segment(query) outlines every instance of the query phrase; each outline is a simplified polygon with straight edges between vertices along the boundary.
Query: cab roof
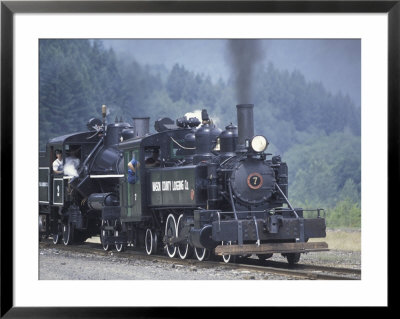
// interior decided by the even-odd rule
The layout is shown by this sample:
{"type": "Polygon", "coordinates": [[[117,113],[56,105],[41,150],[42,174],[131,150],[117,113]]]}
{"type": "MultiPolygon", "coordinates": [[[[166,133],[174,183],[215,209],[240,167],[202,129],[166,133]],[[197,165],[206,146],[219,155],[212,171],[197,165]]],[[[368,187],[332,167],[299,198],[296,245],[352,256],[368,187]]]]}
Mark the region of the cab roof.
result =
{"type": "Polygon", "coordinates": [[[87,132],[82,132],[69,134],[56,137],[48,140],[48,144],[49,146],[58,145],[56,146],[63,145],[69,143],[83,144],[88,143],[97,143],[99,139],[98,135],[90,139],[87,139],[96,133],[93,131],[85,131],[87,132]]]}

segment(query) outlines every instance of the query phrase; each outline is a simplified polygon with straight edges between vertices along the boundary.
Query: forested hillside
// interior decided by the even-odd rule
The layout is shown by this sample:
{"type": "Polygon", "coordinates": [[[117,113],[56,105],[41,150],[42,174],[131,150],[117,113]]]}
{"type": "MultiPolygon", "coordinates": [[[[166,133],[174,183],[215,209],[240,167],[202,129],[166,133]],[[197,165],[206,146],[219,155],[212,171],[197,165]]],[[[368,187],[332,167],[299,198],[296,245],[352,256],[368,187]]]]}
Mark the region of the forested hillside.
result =
{"type": "Polygon", "coordinates": [[[281,154],[289,167],[289,197],[297,207],[326,207],[328,214],[328,226],[360,227],[361,162],[360,111],[347,96],[333,95],[319,83],[308,82],[299,71],[291,72],[278,70],[271,64],[265,68],[257,68],[253,91],[254,101],[236,101],[233,80],[212,82],[207,75],[197,74],[178,64],[169,70],[162,65],[139,65],[132,56],[123,59],[110,50],[104,48],[101,41],[77,40],[40,40],[40,88],[39,145],[42,150],[48,139],[60,135],[85,130],[87,120],[92,117],[100,117],[101,105],[106,104],[109,109],[108,121],[113,122],[116,116],[130,122],[133,116],[151,116],[151,123],[161,117],[167,116],[174,119],[192,111],[206,108],[216,124],[222,128],[232,122],[236,124],[236,104],[245,102],[254,104],[255,129],[257,134],[263,134],[270,140],[270,152],[281,154]]]}

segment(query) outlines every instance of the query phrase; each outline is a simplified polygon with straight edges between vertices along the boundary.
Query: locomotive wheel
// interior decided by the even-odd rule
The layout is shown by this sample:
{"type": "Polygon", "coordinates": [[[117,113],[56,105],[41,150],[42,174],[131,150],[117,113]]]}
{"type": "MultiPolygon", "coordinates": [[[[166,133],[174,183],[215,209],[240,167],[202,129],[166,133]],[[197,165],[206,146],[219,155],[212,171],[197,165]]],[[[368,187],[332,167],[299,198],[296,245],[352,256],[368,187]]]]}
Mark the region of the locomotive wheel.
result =
{"type": "MultiPolygon", "coordinates": [[[[236,256],[228,255],[222,255],[222,258],[225,263],[234,262],[236,261],[236,256]]],[[[233,243],[230,241],[226,242],[222,241],[221,244],[224,245],[230,245],[233,243]]]]}
{"type": "Polygon", "coordinates": [[[300,259],[300,253],[287,253],[286,256],[287,260],[289,264],[289,265],[293,265],[298,263],[300,259]]]}
{"type": "Polygon", "coordinates": [[[61,241],[61,237],[59,233],[58,233],[54,235],[53,236],[53,240],[52,238],[53,244],[59,244],[61,241]]]}
{"type": "MultiPolygon", "coordinates": [[[[175,218],[173,214],[169,214],[166,222],[165,229],[165,236],[167,240],[171,238],[175,238],[176,236],[176,222],[175,218]]],[[[174,245],[168,245],[168,242],[165,247],[168,255],[171,258],[175,257],[177,249],[178,248],[174,245]]]]}
{"type": "Polygon", "coordinates": [[[150,228],[147,228],[145,236],[145,248],[147,255],[151,255],[155,253],[157,250],[157,236],[155,232],[154,231],[154,235],[150,228]]]}
{"type": "Polygon", "coordinates": [[[57,233],[55,234],[53,234],[53,238],[52,240],[53,244],[57,244],[61,243],[62,233],[62,228],[60,224],[58,224],[57,227],[57,233]]]}
{"type": "Polygon", "coordinates": [[[210,251],[205,248],[199,248],[195,247],[194,249],[195,253],[196,256],[199,261],[202,261],[208,259],[210,255],[210,251]]]}
{"type": "MultiPolygon", "coordinates": [[[[122,252],[126,250],[126,244],[124,243],[117,243],[116,242],[115,247],[118,252],[122,252]]],[[[119,231],[115,231],[115,237],[118,237],[119,235],[119,231]]]]}
{"type": "Polygon", "coordinates": [[[63,242],[65,246],[70,245],[73,243],[74,233],[74,227],[69,223],[63,223],[63,242]]]}
{"type": "MultiPolygon", "coordinates": [[[[181,259],[185,259],[189,257],[190,253],[189,252],[190,248],[188,243],[186,242],[184,243],[178,244],[178,252],[179,256],[181,259]]],[[[181,214],[178,219],[177,228],[177,233],[176,235],[178,238],[181,231],[184,226],[183,221],[183,214],[181,214]]]]}
{"type": "MultiPolygon", "coordinates": [[[[110,248],[109,244],[105,244],[104,242],[104,238],[108,235],[106,230],[101,229],[100,236],[100,240],[102,244],[102,246],[105,251],[109,251],[110,249],[110,248]]],[[[108,225],[108,221],[104,220],[102,220],[102,226],[108,225]]]]}

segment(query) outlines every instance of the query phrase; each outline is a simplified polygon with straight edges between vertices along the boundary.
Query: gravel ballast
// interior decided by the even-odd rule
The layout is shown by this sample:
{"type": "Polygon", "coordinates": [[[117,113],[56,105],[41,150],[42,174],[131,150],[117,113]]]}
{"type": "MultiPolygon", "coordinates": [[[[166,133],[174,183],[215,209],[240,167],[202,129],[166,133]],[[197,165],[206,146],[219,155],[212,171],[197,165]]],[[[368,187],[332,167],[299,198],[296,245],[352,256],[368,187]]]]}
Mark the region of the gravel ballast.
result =
{"type": "MultiPolygon", "coordinates": [[[[160,260],[147,260],[143,258],[136,258],[119,253],[109,252],[106,256],[87,253],[68,251],[55,247],[53,248],[39,248],[39,280],[46,280],[284,280],[303,279],[298,277],[275,274],[267,272],[233,269],[227,265],[212,267],[197,265],[180,264],[179,258],[166,261],[160,260]]],[[[331,251],[326,252],[315,252],[301,255],[300,263],[304,264],[361,269],[361,252],[331,251]]],[[[279,254],[275,254],[270,260],[279,261],[287,260],[279,254]]]]}

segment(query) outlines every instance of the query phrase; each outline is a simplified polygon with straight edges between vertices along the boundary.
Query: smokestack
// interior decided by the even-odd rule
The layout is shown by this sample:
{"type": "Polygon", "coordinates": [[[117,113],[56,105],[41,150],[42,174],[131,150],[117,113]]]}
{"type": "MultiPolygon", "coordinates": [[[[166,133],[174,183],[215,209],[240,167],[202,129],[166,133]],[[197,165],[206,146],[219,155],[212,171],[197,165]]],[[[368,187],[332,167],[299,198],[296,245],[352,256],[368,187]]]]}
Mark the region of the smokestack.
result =
{"type": "Polygon", "coordinates": [[[254,104],[240,104],[236,106],[237,108],[237,112],[238,134],[238,148],[242,150],[245,146],[246,139],[249,140],[254,136],[254,129],[253,108],[254,104]]]}
{"type": "Polygon", "coordinates": [[[133,121],[134,133],[134,137],[140,137],[144,136],[149,133],[149,127],[150,117],[136,118],[134,116],[133,121]]]}

